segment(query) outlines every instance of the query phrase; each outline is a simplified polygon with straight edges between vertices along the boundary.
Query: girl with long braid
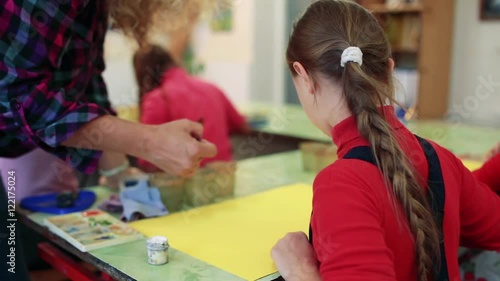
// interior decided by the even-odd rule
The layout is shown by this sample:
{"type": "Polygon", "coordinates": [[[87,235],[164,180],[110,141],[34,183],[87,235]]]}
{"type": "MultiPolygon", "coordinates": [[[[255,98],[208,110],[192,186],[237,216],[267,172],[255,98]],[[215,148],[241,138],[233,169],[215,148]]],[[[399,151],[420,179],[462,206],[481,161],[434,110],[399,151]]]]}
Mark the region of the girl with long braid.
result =
{"type": "Polygon", "coordinates": [[[383,30],[369,11],[350,1],[320,0],[312,4],[295,26],[288,45],[287,60],[301,104],[314,125],[331,137],[338,148],[338,160],[319,173],[315,180],[313,190],[313,210],[311,218],[310,244],[305,233],[290,233],[277,243],[271,253],[284,280],[389,281],[423,281],[460,280],[457,253],[459,245],[500,250],[500,200],[487,186],[480,184],[452,153],[434,143],[414,135],[401,124],[393,113],[394,90],[392,74],[394,66],[390,46],[383,30]]]}

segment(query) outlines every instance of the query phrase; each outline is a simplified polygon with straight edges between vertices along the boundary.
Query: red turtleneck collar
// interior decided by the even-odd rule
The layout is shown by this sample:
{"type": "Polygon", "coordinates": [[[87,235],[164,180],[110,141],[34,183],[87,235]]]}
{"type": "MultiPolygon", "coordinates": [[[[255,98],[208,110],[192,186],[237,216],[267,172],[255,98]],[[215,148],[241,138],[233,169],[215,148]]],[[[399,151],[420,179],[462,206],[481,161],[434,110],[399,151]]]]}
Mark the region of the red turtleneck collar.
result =
{"type": "MultiPolygon", "coordinates": [[[[333,127],[332,132],[332,137],[333,141],[338,147],[337,153],[339,158],[342,158],[348,151],[354,147],[361,146],[369,146],[368,141],[361,136],[359,131],[357,127],[355,116],[350,116],[339,123],[333,127]]],[[[404,127],[404,126],[397,118],[394,112],[394,106],[385,106],[381,108],[381,112],[385,117],[385,119],[394,130],[397,130],[404,127]]]]}

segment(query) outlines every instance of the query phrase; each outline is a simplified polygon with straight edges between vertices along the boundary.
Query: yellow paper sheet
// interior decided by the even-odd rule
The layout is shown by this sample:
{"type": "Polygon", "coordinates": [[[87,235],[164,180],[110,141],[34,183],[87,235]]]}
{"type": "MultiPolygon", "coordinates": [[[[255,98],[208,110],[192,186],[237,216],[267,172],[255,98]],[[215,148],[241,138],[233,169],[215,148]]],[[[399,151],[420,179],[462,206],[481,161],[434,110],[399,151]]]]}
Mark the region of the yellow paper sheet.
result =
{"type": "Polygon", "coordinates": [[[312,186],[301,184],[296,184],[275,189],[247,197],[232,200],[158,218],[139,221],[129,224],[148,236],[162,235],[168,237],[171,246],[190,255],[247,280],[254,280],[277,271],[270,256],[270,252],[275,243],[288,232],[295,231],[308,231],[312,200],[312,186]]]}
{"type": "Polygon", "coordinates": [[[463,164],[471,171],[473,171],[479,169],[482,165],[483,163],[478,161],[470,160],[462,160],[463,164]]]}

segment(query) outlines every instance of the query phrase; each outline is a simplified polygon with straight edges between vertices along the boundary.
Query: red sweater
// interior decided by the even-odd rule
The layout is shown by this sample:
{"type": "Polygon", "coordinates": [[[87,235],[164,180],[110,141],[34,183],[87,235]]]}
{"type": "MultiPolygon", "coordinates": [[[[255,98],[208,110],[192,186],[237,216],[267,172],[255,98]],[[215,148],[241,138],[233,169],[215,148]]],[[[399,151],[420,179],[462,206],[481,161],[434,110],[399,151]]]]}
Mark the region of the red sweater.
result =
{"type": "MultiPolygon", "coordinates": [[[[182,119],[188,119],[195,122],[203,120],[204,130],[203,138],[213,143],[217,146],[218,152],[217,156],[213,158],[203,160],[201,164],[203,165],[211,161],[228,161],[232,160],[232,148],[230,140],[230,134],[240,132],[246,121],[237,111],[221,90],[212,84],[208,83],[196,78],[192,77],[181,68],[172,68],[166,72],[163,79],[160,87],[148,93],[146,93],[142,100],[140,114],[140,122],[147,124],[161,124],[172,121],[182,119]]],[[[139,160],[139,166],[147,171],[155,170],[152,165],[143,160],[139,160]]]]}
{"type": "MultiPolygon", "coordinates": [[[[350,159],[341,159],[351,148],[359,146],[368,146],[368,142],[360,136],[354,117],[350,117],[333,128],[332,137],[338,148],[339,160],[320,172],[314,182],[313,209],[311,223],[314,240],[314,247],[319,261],[322,280],[349,281],[364,281],[368,280],[385,281],[417,281],[417,271],[415,263],[414,243],[406,221],[401,223],[394,211],[389,194],[378,168],[371,164],[360,160],[350,159]]],[[[432,143],[437,152],[442,168],[446,194],[444,226],[444,236],[450,280],[460,280],[457,258],[459,245],[496,250],[500,250],[500,198],[485,185],[477,182],[475,178],[452,153],[436,144],[432,143]]],[[[384,108],[387,120],[394,129],[394,133],[413,164],[423,186],[425,186],[428,173],[427,161],[418,140],[396,118],[391,107],[384,108]]],[[[399,213],[404,214],[399,205],[399,213]]]]}
{"type": "Polygon", "coordinates": [[[500,154],[498,154],[492,158],[485,163],[481,168],[473,172],[473,173],[479,181],[484,183],[497,192],[500,192],[500,154]]]}

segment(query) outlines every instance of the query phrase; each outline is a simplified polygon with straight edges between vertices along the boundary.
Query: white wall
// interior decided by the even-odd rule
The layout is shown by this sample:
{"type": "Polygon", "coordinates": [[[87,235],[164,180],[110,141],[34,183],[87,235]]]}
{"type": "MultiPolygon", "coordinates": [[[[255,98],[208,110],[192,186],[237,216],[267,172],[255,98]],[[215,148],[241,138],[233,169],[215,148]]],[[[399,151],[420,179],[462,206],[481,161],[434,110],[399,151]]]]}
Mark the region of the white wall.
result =
{"type": "Polygon", "coordinates": [[[138,95],[138,89],[136,84],[132,62],[133,53],[135,48],[132,42],[120,34],[115,32],[108,32],[106,36],[105,49],[105,55],[106,69],[103,75],[107,85],[109,97],[111,102],[114,107],[124,107],[137,105],[138,95]]]}
{"type": "Polygon", "coordinates": [[[250,99],[250,84],[251,66],[253,59],[253,54],[252,49],[254,38],[254,25],[255,17],[253,1],[236,1],[233,12],[233,30],[229,32],[214,32],[205,25],[200,27],[194,36],[195,40],[197,56],[200,61],[205,64],[205,70],[201,75],[201,77],[214,83],[220,87],[233,102],[238,103],[247,103],[250,99]]]}
{"type": "Polygon", "coordinates": [[[255,10],[258,11],[258,20],[254,21],[255,27],[254,31],[255,33],[253,47],[254,58],[251,71],[251,101],[262,102],[277,104],[283,104],[285,97],[285,57],[286,39],[287,35],[286,30],[286,0],[254,0],[255,10]]]}
{"type": "Polygon", "coordinates": [[[284,103],[284,79],[285,71],[284,64],[286,0],[239,0],[234,7],[234,30],[228,33],[215,33],[209,30],[201,31],[198,37],[203,38],[201,43],[204,47],[199,51],[200,58],[205,64],[205,71],[201,76],[215,83],[223,89],[233,102],[240,104],[251,102],[266,102],[278,104],[284,103]]]}
{"type": "Polygon", "coordinates": [[[456,0],[456,12],[455,17],[453,50],[452,59],[451,88],[449,108],[449,118],[454,121],[475,124],[483,124],[500,127],[500,21],[486,22],[479,19],[479,1],[465,0],[456,0]]]}

